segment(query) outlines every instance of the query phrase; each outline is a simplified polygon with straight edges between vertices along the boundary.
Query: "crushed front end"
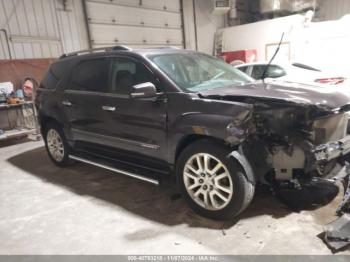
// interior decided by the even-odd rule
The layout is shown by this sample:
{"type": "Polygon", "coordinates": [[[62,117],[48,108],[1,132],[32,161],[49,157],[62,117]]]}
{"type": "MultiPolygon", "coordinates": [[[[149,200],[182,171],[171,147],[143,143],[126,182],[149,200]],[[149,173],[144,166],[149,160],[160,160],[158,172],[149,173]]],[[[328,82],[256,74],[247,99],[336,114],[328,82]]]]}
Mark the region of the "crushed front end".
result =
{"type": "Polygon", "coordinates": [[[341,182],[344,186],[344,196],[335,212],[338,218],[324,226],[324,232],[319,236],[334,253],[342,250],[350,245],[350,167],[349,163],[350,143],[348,105],[336,110],[323,110],[315,106],[309,107],[273,105],[269,102],[269,106],[260,105],[255,107],[255,112],[252,119],[252,126],[250,130],[250,136],[247,140],[246,151],[249,156],[256,174],[260,174],[260,181],[271,184],[274,191],[290,207],[295,208],[295,200],[299,206],[301,202],[307,202],[310,194],[306,194],[304,189],[323,181],[336,183],[341,182]],[[285,198],[286,191],[289,198],[285,198]],[[290,199],[292,195],[295,199],[290,199]]]}
{"type": "MultiPolygon", "coordinates": [[[[316,107],[301,107],[297,106],[285,107],[281,105],[272,107],[270,102],[268,107],[264,106],[256,107],[252,120],[253,124],[250,131],[250,136],[245,147],[249,155],[256,174],[260,174],[260,181],[271,184],[273,189],[283,191],[283,187],[293,190],[299,196],[297,200],[303,202],[308,200],[302,197],[304,185],[310,185],[310,181],[319,181],[340,182],[344,184],[344,196],[336,211],[338,218],[325,226],[325,230],[321,237],[326,244],[333,252],[337,252],[350,245],[350,167],[349,163],[350,143],[350,136],[348,127],[349,115],[347,106],[337,110],[329,111],[321,110],[316,107]]],[[[294,200],[288,199],[287,204],[294,200]]]]}
{"type": "Polygon", "coordinates": [[[251,173],[256,181],[269,185],[273,192],[285,203],[294,209],[302,209],[304,205],[310,203],[313,207],[325,204],[323,200],[319,202],[314,202],[316,194],[324,195],[326,201],[331,200],[339,193],[337,182],[345,183],[344,197],[336,212],[340,218],[326,226],[323,240],[333,249],[337,250],[350,244],[350,166],[350,130],[349,126],[350,110],[350,98],[333,90],[328,90],[288,83],[275,85],[267,84],[253,84],[249,86],[236,86],[213,91],[202,92],[201,95],[205,98],[243,103],[251,105],[252,109],[246,122],[239,122],[236,129],[234,122],[227,127],[229,131],[239,129],[245,131],[240,133],[239,139],[226,139],[226,143],[239,149],[232,152],[231,156],[238,160],[243,159],[242,166],[247,166],[247,174],[251,173]]]}
{"type": "Polygon", "coordinates": [[[244,146],[246,153],[250,160],[256,175],[264,182],[267,174],[269,176],[267,180],[288,181],[293,181],[316,177],[328,177],[335,176],[341,169],[345,162],[346,156],[350,151],[350,134],[348,134],[348,125],[349,119],[348,106],[333,111],[323,110],[316,106],[307,106],[295,105],[278,102],[256,103],[249,131],[249,135],[244,146]]]}

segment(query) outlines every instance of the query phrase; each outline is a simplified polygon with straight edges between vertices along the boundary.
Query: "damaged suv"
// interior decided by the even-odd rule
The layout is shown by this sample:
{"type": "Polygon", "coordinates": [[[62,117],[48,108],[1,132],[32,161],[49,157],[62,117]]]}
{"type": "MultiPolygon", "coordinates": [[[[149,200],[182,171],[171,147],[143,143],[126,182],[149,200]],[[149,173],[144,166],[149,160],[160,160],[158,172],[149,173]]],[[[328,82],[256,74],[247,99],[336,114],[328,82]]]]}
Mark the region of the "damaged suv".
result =
{"type": "Polygon", "coordinates": [[[173,175],[184,197],[193,210],[204,216],[216,219],[225,219],[238,215],[248,206],[254,195],[257,182],[271,184],[282,183],[301,184],[316,177],[334,176],[344,164],[343,156],[350,152],[350,137],[347,133],[349,104],[349,98],[339,93],[297,84],[278,84],[258,83],[237,69],[214,57],[191,51],[167,48],[135,50],[122,46],[104,50],[80,52],[64,55],[51,65],[37,92],[36,103],[40,123],[48,154],[56,165],[65,166],[74,161],[84,162],[157,184],[166,175],[173,175]]]}

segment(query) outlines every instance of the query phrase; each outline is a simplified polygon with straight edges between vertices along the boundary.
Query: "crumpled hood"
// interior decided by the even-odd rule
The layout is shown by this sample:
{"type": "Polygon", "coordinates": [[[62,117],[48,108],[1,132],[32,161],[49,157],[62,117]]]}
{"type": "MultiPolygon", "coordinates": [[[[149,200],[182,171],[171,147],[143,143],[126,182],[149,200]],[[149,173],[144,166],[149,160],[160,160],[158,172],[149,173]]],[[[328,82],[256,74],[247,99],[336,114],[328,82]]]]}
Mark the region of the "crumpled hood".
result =
{"type": "Polygon", "coordinates": [[[332,110],[332,111],[343,108],[345,111],[349,110],[350,104],[350,97],[345,95],[344,93],[337,92],[334,87],[321,87],[295,83],[272,82],[274,83],[255,83],[242,86],[228,86],[200,92],[200,95],[210,98],[211,97],[219,97],[223,99],[231,100],[230,97],[253,98],[259,101],[273,100],[278,101],[285,101],[285,102],[303,105],[314,105],[325,110],[332,110]]]}

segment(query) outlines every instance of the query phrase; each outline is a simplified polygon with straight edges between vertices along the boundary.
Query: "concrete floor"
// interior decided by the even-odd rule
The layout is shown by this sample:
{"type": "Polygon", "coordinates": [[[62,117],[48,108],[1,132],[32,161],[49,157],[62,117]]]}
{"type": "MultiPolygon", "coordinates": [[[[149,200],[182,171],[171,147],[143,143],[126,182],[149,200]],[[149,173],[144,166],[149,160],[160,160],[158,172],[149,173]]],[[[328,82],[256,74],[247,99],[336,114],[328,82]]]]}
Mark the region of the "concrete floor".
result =
{"type": "MultiPolygon", "coordinates": [[[[159,187],[84,164],[76,164],[69,168],[61,169],[53,165],[48,158],[42,142],[24,141],[4,144],[0,148],[0,254],[314,254],[332,254],[317,236],[322,230],[322,225],[334,219],[334,210],[340,200],[340,195],[328,205],[313,211],[292,212],[267,192],[258,192],[252,204],[237,220],[230,222],[218,222],[205,219],[194,214],[180,198],[173,199],[174,189],[168,185],[159,187]]],[[[349,250],[341,254],[350,254],[349,250]]]]}

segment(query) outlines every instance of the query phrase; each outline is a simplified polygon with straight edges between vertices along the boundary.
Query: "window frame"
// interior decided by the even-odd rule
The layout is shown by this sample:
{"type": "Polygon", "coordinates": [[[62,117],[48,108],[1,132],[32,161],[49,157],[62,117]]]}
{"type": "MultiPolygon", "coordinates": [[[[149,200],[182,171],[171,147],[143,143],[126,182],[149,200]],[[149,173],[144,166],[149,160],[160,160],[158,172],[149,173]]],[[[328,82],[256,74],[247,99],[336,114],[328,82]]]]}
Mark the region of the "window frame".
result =
{"type": "Polygon", "coordinates": [[[77,62],[69,76],[68,87],[64,89],[64,92],[69,93],[75,93],[91,95],[106,96],[122,98],[129,98],[131,99],[129,95],[114,93],[116,92],[111,92],[112,79],[112,65],[113,59],[117,59],[120,58],[125,59],[129,59],[135,62],[135,63],[139,63],[143,65],[150,73],[150,74],[154,76],[155,81],[154,85],[155,85],[157,90],[157,94],[164,94],[164,91],[160,84],[161,83],[158,77],[150,67],[141,60],[130,56],[121,55],[115,54],[116,55],[103,56],[95,57],[81,60],[77,62]],[[97,60],[98,59],[105,59],[109,62],[108,77],[108,92],[89,91],[83,90],[77,90],[70,88],[73,82],[74,73],[77,67],[81,64],[85,62],[93,60],[97,60]]]}
{"type": "MultiPolygon", "coordinates": [[[[111,92],[113,83],[112,74],[113,60],[116,59],[127,59],[140,64],[145,67],[152,76],[153,76],[155,83],[152,83],[155,85],[157,92],[157,94],[160,94],[164,93],[164,92],[161,87],[159,79],[152,69],[146,64],[141,60],[134,57],[128,56],[118,55],[114,55],[109,57],[110,61],[109,80],[109,89],[111,92]]],[[[120,94],[115,92],[108,93],[116,96],[125,97],[125,96],[129,98],[129,96],[124,94],[120,94]]]]}
{"type": "Polygon", "coordinates": [[[271,66],[270,64],[268,71],[270,70],[270,69],[274,67],[276,69],[278,69],[282,71],[283,73],[283,75],[272,77],[268,75],[270,74],[268,74],[269,72],[267,72],[267,77],[275,79],[276,78],[278,78],[283,77],[287,75],[287,71],[282,67],[281,66],[276,64],[272,64],[271,66]]]}
{"type": "Polygon", "coordinates": [[[259,76],[259,78],[255,78],[255,75],[254,74],[258,67],[263,69],[261,72],[262,73],[264,72],[262,71],[266,70],[264,68],[266,67],[266,64],[256,64],[252,66],[251,75],[251,77],[257,80],[262,80],[262,74],[259,76]]]}
{"type": "Polygon", "coordinates": [[[109,90],[109,78],[111,66],[111,64],[109,60],[109,57],[105,56],[101,56],[99,57],[95,57],[87,59],[83,59],[79,61],[75,64],[71,73],[70,74],[68,84],[68,88],[65,88],[65,91],[74,92],[84,93],[89,94],[108,94],[108,92],[93,91],[83,90],[72,89],[71,87],[73,83],[75,73],[76,73],[79,66],[84,63],[89,61],[105,59],[108,63],[108,71],[107,75],[108,77],[107,82],[108,88],[109,90]]]}

